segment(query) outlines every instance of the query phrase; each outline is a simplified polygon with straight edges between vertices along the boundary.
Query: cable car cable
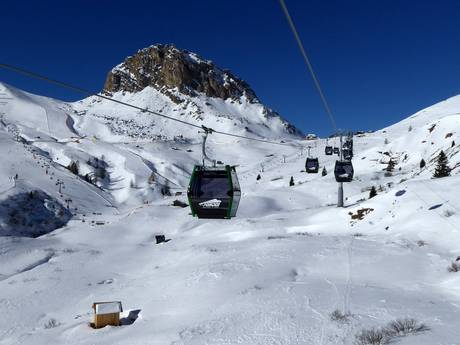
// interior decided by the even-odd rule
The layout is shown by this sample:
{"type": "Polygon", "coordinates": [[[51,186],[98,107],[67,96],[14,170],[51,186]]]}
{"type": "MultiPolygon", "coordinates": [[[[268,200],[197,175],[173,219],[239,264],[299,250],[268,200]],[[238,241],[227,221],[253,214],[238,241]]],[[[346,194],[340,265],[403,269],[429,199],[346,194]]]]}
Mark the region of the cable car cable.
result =
{"type": "MultiPolygon", "coordinates": [[[[288,9],[284,0],[279,0],[280,5],[287,20],[290,28],[294,36],[301,53],[310,73],[320,97],[323,105],[330,120],[333,128],[337,134],[338,130],[335,119],[330,108],[315,72],[306,52],[295,25],[289,13],[288,9]]],[[[336,162],[334,172],[336,180],[339,184],[338,197],[338,206],[343,208],[343,182],[350,182],[353,177],[353,167],[351,161],[343,161],[343,155],[342,134],[340,134],[340,147],[339,152],[340,160],[336,162]]],[[[333,152],[335,152],[334,148],[333,152]]]]}
{"type": "Polygon", "coordinates": [[[332,124],[333,129],[337,132],[338,128],[337,127],[336,122],[329,105],[323,92],[318,79],[309,58],[308,57],[294,23],[290,15],[284,0],[279,0],[281,6],[283,10],[285,16],[289,24],[291,30],[293,34],[306,64],[314,82],[316,88],[319,94],[327,114],[332,124]]]}

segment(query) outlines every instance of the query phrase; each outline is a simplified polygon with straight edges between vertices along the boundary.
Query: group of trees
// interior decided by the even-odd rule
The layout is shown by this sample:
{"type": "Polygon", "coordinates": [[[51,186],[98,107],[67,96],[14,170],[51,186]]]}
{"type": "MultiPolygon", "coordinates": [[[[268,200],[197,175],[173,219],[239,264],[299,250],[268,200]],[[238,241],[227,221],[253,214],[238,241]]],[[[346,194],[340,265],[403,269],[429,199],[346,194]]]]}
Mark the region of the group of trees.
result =
{"type": "Polygon", "coordinates": [[[99,180],[104,180],[108,176],[107,171],[108,164],[104,161],[104,156],[102,156],[101,159],[95,157],[88,159],[87,164],[94,168],[94,173],[88,173],[83,176],[80,175],[79,165],[79,161],[71,161],[67,167],[68,170],[74,174],[83,178],[87,182],[94,184],[99,180]]]}
{"type": "MultiPolygon", "coordinates": [[[[433,178],[439,178],[443,177],[450,176],[451,169],[449,166],[449,162],[446,154],[441,150],[437,157],[435,170],[433,174],[433,178]]],[[[396,163],[391,157],[385,169],[385,176],[387,177],[391,176],[396,164],[396,163]]],[[[422,158],[419,164],[420,169],[426,168],[426,161],[422,158]]]]}
{"type": "MultiPolygon", "coordinates": [[[[438,178],[450,176],[451,170],[447,156],[444,152],[445,151],[441,150],[437,157],[436,162],[436,166],[433,175],[434,178],[438,178]]],[[[421,170],[422,169],[426,167],[426,163],[424,159],[421,159],[421,160],[419,165],[421,170]]]]}

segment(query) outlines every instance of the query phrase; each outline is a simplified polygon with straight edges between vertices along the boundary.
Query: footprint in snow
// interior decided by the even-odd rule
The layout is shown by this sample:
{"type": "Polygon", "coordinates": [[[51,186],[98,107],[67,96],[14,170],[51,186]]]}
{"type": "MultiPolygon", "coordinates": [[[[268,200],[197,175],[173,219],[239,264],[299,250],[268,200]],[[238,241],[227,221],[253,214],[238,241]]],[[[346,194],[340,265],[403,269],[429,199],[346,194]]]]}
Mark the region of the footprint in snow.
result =
{"type": "Polygon", "coordinates": [[[111,279],[106,279],[98,282],[97,284],[100,285],[107,284],[111,284],[115,281],[114,280],[110,278],[111,279]]]}

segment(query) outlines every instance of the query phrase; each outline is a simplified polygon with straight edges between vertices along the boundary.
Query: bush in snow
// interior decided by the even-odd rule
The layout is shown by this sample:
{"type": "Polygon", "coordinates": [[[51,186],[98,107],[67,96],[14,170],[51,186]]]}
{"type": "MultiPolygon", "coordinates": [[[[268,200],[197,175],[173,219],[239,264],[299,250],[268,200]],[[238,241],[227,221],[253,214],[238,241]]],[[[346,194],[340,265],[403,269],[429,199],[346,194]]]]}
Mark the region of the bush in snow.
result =
{"type": "Polygon", "coordinates": [[[426,246],[427,244],[427,242],[423,240],[418,240],[417,243],[418,246],[421,247],[426,246]]]}
{"type": "Polygon", "coordinates": [[[402,319],[398,319],[389,323],[382,329],[373,329],[367,330],[365,329],[356,335],[355,342],[356,345],[382,345],[391,343],[395,338],[402,337],[415,334],[429,330],[429,327],[422,323],[420,323],[416,320],[412,318],[404,318],[402,319]]]}
{"type": "Polygon", "coordinates": [[[56,327],[60,326],[60,324],[56,319],[52,318],[50,319],[44,324],[44,328],[47,329],[55,328],[56,327]]]}
{"type": "Polygon", "coordinates": [[[377,195],[377,191],[375,187],[376,186],[372,186],[369,193],[369,199],[370,199],[376,196],[377,195]]]}
{"type": "Polygon", "coordinates": [[[424,159],[421,159],[420,164],[420,169],[423,169],[426,165],[426,161],[425,163],[424,159]]]}
{"type": "Polygon", "coordinates": [[[405,318],[403,319],[398,319],[389,323],[385,328],[384,331],[387,337],[390,338],[401,337],[422,332],[430,330],[424,323],[420,323],[416,320],[412,318],[405,318]]]}
{"type": "Polygon", "coordinates": [[[450,167],[448,165],[448,161],[447,157],[443,151],[441,150],[438,156],[437,161],[437,165],[434,172],[433,177],[436,178],[446,177],[450,175],[450,171],[451,171],[450,167]]]}
{"type": "Polygon", "coordinates": [[[294,186],[295,184],[293,177],[294,176],[291,176],[289,184],[290,186],[294,186]]]}
{"type": "Polygon", "coordinates": [[[390,340],[386,335],[384,331],[379,329],[372,329],[368,330],[364,329],[355,336],[355,344],[358,345],[381,345],[388,344],[390,340]]]}
{"type": "Polygon", "coordinates": [[[349,313],[342,313],[339,309],[335,309],[330,315],[330,319],[333,321],[342,322],[347,322],[349,318],[352,315],[349,313]]]}
{"type": "Polygon", "coordinates": [[[321,175],[324,176],[328,175],[327,174],[327,171],[325,167],[323,167],[321,175]]]}

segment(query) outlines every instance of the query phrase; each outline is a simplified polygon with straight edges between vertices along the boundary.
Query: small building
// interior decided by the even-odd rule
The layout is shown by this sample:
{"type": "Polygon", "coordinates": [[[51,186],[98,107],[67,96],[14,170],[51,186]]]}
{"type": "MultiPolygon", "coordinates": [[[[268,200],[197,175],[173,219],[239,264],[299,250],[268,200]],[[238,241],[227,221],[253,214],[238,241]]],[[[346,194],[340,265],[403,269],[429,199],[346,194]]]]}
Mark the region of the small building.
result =
{"type": "Polygon", "coordinates": [[[305,139],[308,140],[317,140],[318,138],[316,134],[309,134],[307,135],[306,135],[305,139]]]}
{"type": "Polygon", "coordinates": [[[120,301],[114,301],[112,302],[95,302],[92,307],[94,311],[94,318],[93,327],[97,329],[104,327],[108,325],[115,326],[120,326],[120,314],[123,310],[122,309],[122,305],[120,301]]]}

